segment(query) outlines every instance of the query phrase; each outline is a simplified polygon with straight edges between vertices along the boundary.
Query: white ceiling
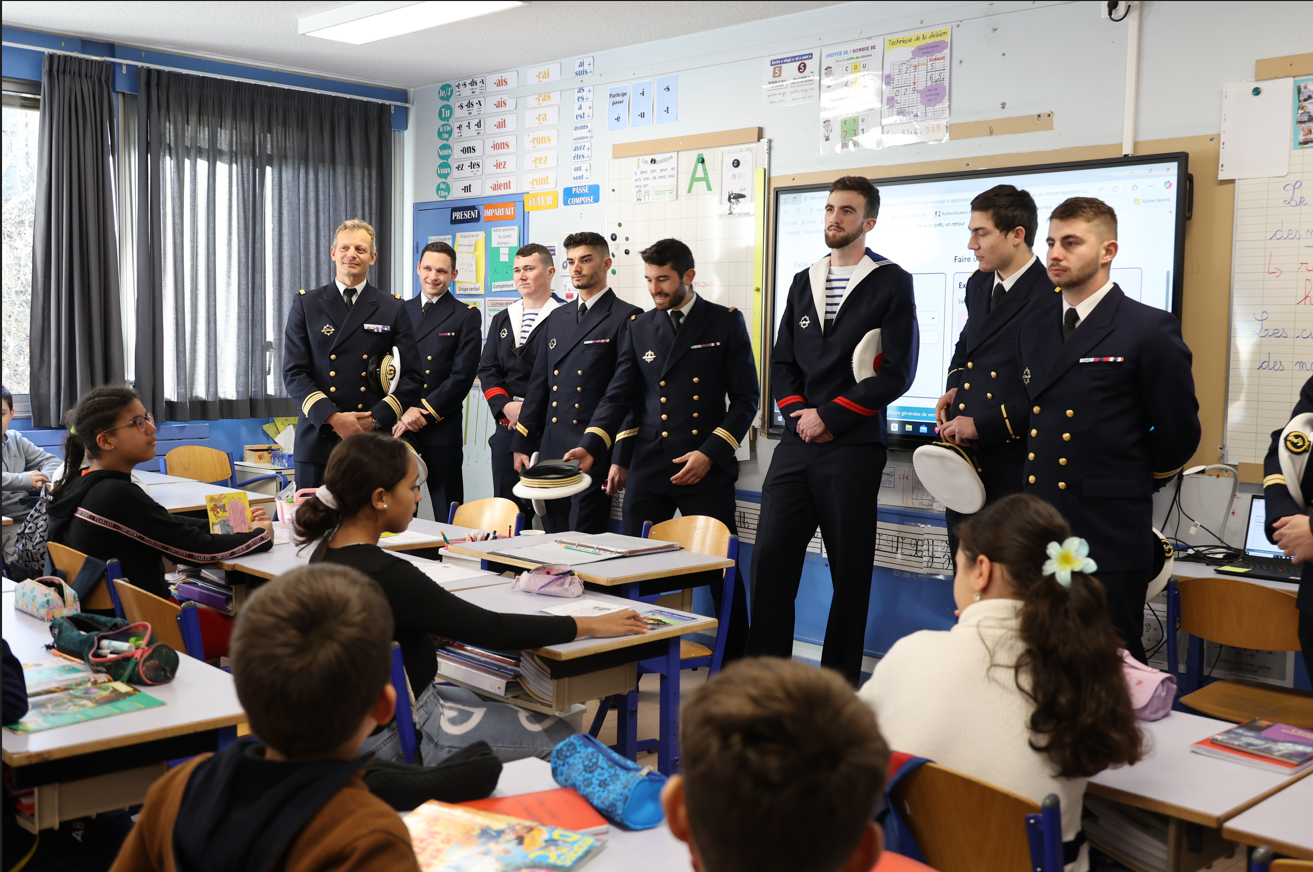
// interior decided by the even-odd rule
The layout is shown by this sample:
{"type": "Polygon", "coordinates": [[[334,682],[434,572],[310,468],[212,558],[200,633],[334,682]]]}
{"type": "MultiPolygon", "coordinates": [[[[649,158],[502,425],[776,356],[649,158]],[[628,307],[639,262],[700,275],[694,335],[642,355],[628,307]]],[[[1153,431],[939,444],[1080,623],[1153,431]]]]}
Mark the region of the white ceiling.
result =
{"type": "Polygon", "coordinates": [[[839,4],[843,0],[823,0],[684,2],[680,0],[582,3],[536,0],[518,8],[365,45],[353,46],[297,34],[297,19],[347,4],[320,0],[275,0],[267,2],[52,2],[46,0],[4,0],[3,25],[132,46],[316,74],[333,78],[410,89],[483,73],[636,45],[839,4]]]}

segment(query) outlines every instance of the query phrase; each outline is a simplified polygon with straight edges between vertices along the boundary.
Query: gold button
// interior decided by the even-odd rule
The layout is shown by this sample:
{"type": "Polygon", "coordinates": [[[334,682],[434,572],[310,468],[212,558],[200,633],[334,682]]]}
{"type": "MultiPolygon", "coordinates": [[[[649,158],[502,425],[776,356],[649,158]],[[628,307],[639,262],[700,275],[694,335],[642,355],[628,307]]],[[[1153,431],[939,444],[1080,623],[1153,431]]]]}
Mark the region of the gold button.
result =
{"type": "Polygon", "coordinates": [[[1067,486],[1065,482],[1059,482],[1058,485],[1059,489],[1063,489],[1065,490],[1067,486]]]}
{"type": "Polygon", "coordinates": [[[577,387],[577,392],[582,392],[583,389],[581,385],[580,387],[577,387]]]}
{"type": "Polygon", "coordinates": [[[1035,459],[1035,454],[1032,452],[1028,454],[1028,459],[1032,461],[1035,459]]]}
{"type": "Polygon", "coordinates": [[[329,356],[331,360],[336,360],[336,355],[334,354],[329,356]]]}
{"type": "Polygon", "coordinates": [[[557,406],[557,402],[555,401],[552,402],[552,407],[556,407],[557,406]]]}
{"type": "Polygon", "coordinates": [[[554,370],[553,373],[554,376],[559,376],[559,370],[554,370]]]}
{"type": "MultiPolygon", "coordinates": [[[[367,389],[363,386],[361,386],[360,390],[361,392],[365,392],[366,390],[367,389]]],[[[427,386],[428,385],[424,386],[427,387],[427,386]]]]}
{"type": "Polygon", "coordinates": [[[578,424],[578,421],[576,420],[572,420],[572,424],[578,424]]]}
{"type": "Polygon", "coordinates": [[[579,375],[583,375],[583,371],[582,370],[578,370],[577,373],[579,375]]]}
{"type": "Polygon", "coordinates": [[[971,362],[967,362],[967,368],[969,369],[973,368],[973,363],[971,362]]]}
{"type": "Polygon", "coordinates": [[[697,395],[695,395],[691,398],[695,401],[697,401],[699,400],[699,396],[697,395]]]}
{"type": "Polygon", "coordinates": [[[659,386],[664,387],[666,386],[666,382],[663,380],[659,382],[659,386]]]}
{"type": "Polygon", "coordinates": [[[426,368],[425,373],[426,374],[430,374],[431,372],[431,370],[427,370],[426,368]]]}
{"type": "Polygon", "coordinates": [[[992,371],[991,372],[990,374],[991,378],[997,378],[997,373],[992,371]]]}
{"type": "Polygon", "coordinates": [[[1033,413],[1038,415],[1041,411],[1041,407],[1037,405],[1033,407],[1033,413]]]}
{"type": "Polygon", "coordinates": [[[557,391],[559,386],[553,385],[552,389],[553,391],[557,391]]]}
{"type": "Polygon", "coordinates": [[[1074,417],[1074,411],[1072,410],[1067,410],[1066,413],[1067,417],[1071,418],[1074,417]]]}
{"type": "Polygon", "coordinates": [[[693,380],[694,384],[699,383],[699,381],[700,381],[698,377],[694,377],[693,380]]]}
{"type": "Polygon", "coordinates": [[[668,416],[666,414],[662,414],[661,417],[662,420],[667,420],[668,416]]]}
{"type": "Polygon", "coordinates": [[[1034,475],[1030,475],[1028,479],[1029,483],[1034,483],[1036,482],[1036,478],[1034,475]]]}
{"type": "Polygon", "coordinates": [[[1032,429],[1029,434],[1033,437],[1037,436],[1037,429],[1032,429]]]}
{"type": "Polygon", "coordinates": [[[959,410],[964,410],[965,408],[965,404],[960,402],[959,406],[959,410]]]}
{"type": "Polygon", "coordinates": [[[336,388],[334,387],[330,387],[330,392],[335,392],[336,388]]]}
{"type": "Polygon", "coordinates": [[[552,418],[552,423],[556,423],[557,422],[557,418],[555,417],[552,418]]]}
{"type": "Polygon", "coordinates": [[[1064,433],[1062,437],[1064,441],[1070,441],[1071,437],[1071,433],[1064,433]]]}
{"type": "MultiPolygon", "coordinates": [[[[429,385],[425,384],[423,386],[424,389],[427,389],[429,385]]],[[[364,389],[365,388],[362,388],[362,392],[364,389]]]]}
{"type": "Polygon", "coordinates": [[[969,390],[970,388],[970,384],[965,382],[964,387],[965,390],[969,390]]]}
{"type": "Polygon", "coordinates": [[[335,377],[336,375],[335,371],[330,371],[330,377],[335,377]]]}
{"type": "Polygon", "coordinates": [[[428,356],[427,359],[427,360],[431,361],[433,359],[432,356],[428,356]]]}
{"type": "Polygon", "coordinates": [[[363,372],[361,374],[362,377],[366,377],[367,375],[367,373],[363,372]]]}
{"type": "Polygon", "coordinates": [[[368,360],[368,355],[362,354],[362,360],[368,360]]]}
{"type": "Polygon", "coordinates": [[[574,407],[577,409],[580,408],[580,404],[576,403],[574,407]]]}
{"type": "Polygon", "coordinates": [[[358,409],[363,409],[363,404],[358,404],[358,409]]]}
{"type": "Polygon", "coordinates": [[[1063,466],[1067,465],[1068,461],[1066,458],[1060,458],[1059,461],[1060,465],[1064,465],[1063,466]]]}
{"type": "Polygon", "coordinates": [[[994,397],[995,396],[991,393],[987,393],[987,399],[991,399],[991,401],[994,397]]]}
{"type": "Polygon", "coordinates": [[[665,403],[667,402],[667,398],[663,397],[661,397],[660,400],[661,403],[665,403]]]}
{"type": "Polygon", "coordinates": [[[668,437],[668,432],[664,431],[661,434],[663,438],[668,437]]]}
{"type": "Polygon", "coordinates": [[[698,413],[694,412],[696,413],[693,413],[692,417],[696,418],[699,417],[698,413]]]}
{"type": "Polygon", "coordinates": [[[692,429],[692,435],[698,435],[698,430],[694,429],[693,431],[692,429]]]}

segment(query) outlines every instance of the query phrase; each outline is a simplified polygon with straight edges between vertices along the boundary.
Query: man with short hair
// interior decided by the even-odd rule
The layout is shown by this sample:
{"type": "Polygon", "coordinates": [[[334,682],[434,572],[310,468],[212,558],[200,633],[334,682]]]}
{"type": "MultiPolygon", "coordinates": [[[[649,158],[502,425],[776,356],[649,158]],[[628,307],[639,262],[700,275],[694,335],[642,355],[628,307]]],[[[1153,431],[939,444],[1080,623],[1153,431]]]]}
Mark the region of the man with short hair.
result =
{"type": "Polygon", "coordinates": [[[409,438],[426,465],[431,502],[439,519],[445,520],[449,503],[464,503],[462,411],[464,403],[476,375],[483,322],[477,306],[464,304],[450,293],[450,286],[457,276],[455,251],[445,241],[427,243],[416,266],[422,293],[404,302],[416,342],[423,379],[417,405],[409,407],[393,428],[393,436],[409,438]]]}
{"type": "MultiPolygon", "coordinates": [[[[968,248],[974,251],[980,267],[966,282],[965,297],[968,319],[956,343],[947,378],[946,391],[936,405],[936,418],[943,440],[972,448],[988,503],[1022,489],[1026,447],[1026,400],[1017,361],[1017,337],[1024,320],[1037,310],[1057,307],[1057,295],[1044,265],[1032,252],[1037,228],[1037,208],[1029,192],[1004,183],[980,194],[971,201],[968,248]]],[[[956,525],[969,516],[945,509],[951,552],[957,553],[956,525]]]]}
{"type": "MultiPolygon", "coordinates": [[[[594,232],[578,232],[565,237],[566,265],[579,298],[577,303],[557,307],[533,336],[535,364],[512,442],[516,472],[528,467],[531,454],[537,451],[542,459],[558,459],[577,446],[616,369],[620,347],[629,328],[631,317],[642,310],[619,299],[606,282],[612,260],[605,238],[594,232]]],[[[569,498],[546,500],[545,532],[605,533],[609,517],[611,497],[625,487],[632,442],[618,436],[612,448],[596,459],[598,472],[588,489],[569,498]]]]}
{"type": "Polygon", "coordinates": [[[694,868],[706,872],[871,872],[883,848],[883,830],[873,819],[883,795],[890,753],[873,712],[836,673],[780,658],[759,658],[733,663],[690,695],[680,715],[681,774],[671,776],[661,796],[671,834],[689,845],[694,868]]]}
{"type": "Polygon", "coordinates": [[[481,388],[497,426],[489,438],[494,496],[518,502],[527,519],[532,518],[530,501],[514,496],[512,489],[518,481],[512,454],[512,437],[519,418],[535,360],[534,345],[529,341],[545,322],[547,315],[565,302],[551,292],[555,271],[552,253],[543,244],[531,243],[517,250],[513,264],[513,278],[521,298],[493,316],[477,371],[481,388]]]}
{"type": "Polygon", "coordinates": [[[1192,357],[1175,316],[1128,298],[1109,276],[1118,249],[1116,212],[1096,198],[1076,197],[1066,200],[1052,212],[1048,234],[1048,276],[1062,291],[1062,307],[1046,308],[1029,316],[1019,332],[1021,378],[1029,405],[1024,491],[1047,500],[1068,519],[1074,535],[1086,539],[1106,595],[1108,611],[1130,654],[1147,663],[1142,642],[1143,610],[1158,541],[1152,531],[1152,493],[1176,476],[1197,448],[1201,432],[1191,366],[1192,357]]]}
{"type": "MultiPolygon", "coordinates": [[[[641,252],[647,284],[655,309],[633,316],[614,375],[577,448],[566,454],[566,459],[579,459],[585,472],[612,447],[626,418],[633,412],[634,447],[622,512],[625,535],[640,536],[644,522],[661,523],[679,514],[712,516],[737,535],[735,485],[740,470],[735,453],[757,413],[759,390],[756,366],[742,314],[698,296],[692,289],[695,274],[693,253],[680,239],[662,239],[641,252]]],[[[718,616],[730,616],[724,656],[729,661],[741,656],[747,639],[748,617],[743,583],[736,584],[730,613],[722,612],[721,584],[710,583],[718,616]]]]}
{"type": "Polygon", "coordinates": [[[338,226],[329,254],[337,269],[334,281],[311,291],[301,290],[292,300],[285,329],[283,375],[287,394],[300,404],[294,454],[297,487],[314,488],[322,484],[324,469],[333,448],[348,436],[371,429],[391,430],[407,407],[417,401],[422,381],[413,331],[403,313],[400,295],[388,295],[367,281],[368,270],[378,258],[373,226],[353,218],[338,226]],[[381,392],[371,385],[368,375],[370,360],[380,361],[396,347],[402,369],[394,392],[389,393],[385,383],[381,392]]]}
{"type": "Polygon", "coordinates": [[[819,523],[827,551],[834,588],[821,663],[840,671],[855,686],[860,678],[876,542],[874,511],[887,456],[886,407],[908,390],[915,376],[919,346],[912,278],[907,271],[865,247],[865,237],[876,225],[880,194],[867,178],[846,175],[832,183],[825,211],[825,239],[831,253],[794,277],[781,317],[772,357],[771,391],[787,425],[774,453],[762,490],[761,513],[752,561],[753,595],[749,654],[791,657],[794,642],[795,602],[807,548],[819,523]],[[871,346],[878,335],[880,352],[862,363],[862,379],[856,379],[854,355],[863,339],[871,346]]]}

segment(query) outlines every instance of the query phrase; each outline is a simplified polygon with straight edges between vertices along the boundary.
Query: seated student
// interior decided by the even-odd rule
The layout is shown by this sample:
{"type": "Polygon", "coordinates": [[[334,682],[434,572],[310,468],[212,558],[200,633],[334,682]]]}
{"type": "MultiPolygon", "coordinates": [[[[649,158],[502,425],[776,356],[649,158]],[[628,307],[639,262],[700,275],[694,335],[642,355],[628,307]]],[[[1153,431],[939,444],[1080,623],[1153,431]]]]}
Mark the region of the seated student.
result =
{"type": "Polygon", "coordinates": [[[1106,613],[1104,591],[1075,542],[1067,549],[1070,527],[1054,507],[1032,495],[1014,494],[997,501],[959,525],[954,594],[961,618],[950,631],[919,631],[893,644],[858,695],[879,712],[882,730],[893,750],[921,756],[1039,803],[1052,793],[1061,800],[1066,869],[1081,872],[1089,867],[1080,821],[1086,780],[1109,767],[1134,763],[1142,757],[1142,742],[1123,675],[1119,635],[1106,613]]]}
{"type": "MultiPolygon", "coordinates": [[[[102,560],[119,559],[125,580],[159,597],[168,597],[162,558],[191,565],[212,563],[244,554],[268,550],[272,545],[271,525],[260,506],[250,509],[255,529],[245,533],[211,534],[205,520],[172,515],[130,480],[135,466],[155,459],[156,427],[136,393],[125,387],[106,386],[90,390],[67,417],[69,427],[63,476],[54,489],[54,498],[49,507],[49,541],[62,544],[102,560]],[[92,458],[89,470],[81,470],[84,457],[92,458]]],[[[215,614],[203,609],[202,616],[215,614]]]]}
{"type": "Polygon", "coordinates": [[[28,491],[38,490],[49,484],[62,462],[58,457],[35,445],[20,433],[9,429],[14,416],[13,396],[7,388],[0,387],[0,400],[3,410],[3,515],[13,520],[14,524],[3,527],[3,556],[7,566],[14,560],[14,544],[20,525],[30,511],[30,503],[24,499],[28,491]]]}
{"type": "MultiPolygon", "coordinates": [[[[475,741],[485,740],[504,762],[530,756],[546,757],[554,746],[573,732],[569,725],[554,718],[542,718],[504,703],[491,702],[461,688],[436,686],[435,637],[498,650],[517,650],[567,642],[583,636],[607,637],[646,632],[638,613],[627,609],[592,618],[501,614],[472,605],[437,584],[410,562],[377,546],[381,533],[406,531],[420,498],[417,461],[413,452],[402,442],[381,432],[352,435],[333,449],[317,493],[297,509],[296,533],[298,544],[318,543],[310,562],[324,560],[357,568],[380,584],[393,609],[395,633],[415,698],[416,725],[422,735],[419,748],[424,763],[435,763],[475,741]]],[[[402,755],[395,726],[370,737],[362,750],[386,761],[402,755]]]]}
{"type": "Polygon", "coordinates": [[[236,741],[217,754],[203,754],[169,772],[151,787],[136,825],[124,845],[111,872],[217,872],[231,870],[419,870],[406,827],[393,809],[370,793],[360,775],[358,751],[369,731],[393,718],[397,696],[390,682],[392,614],[378,587],[349,568],[320,566],[298,568],[255,590],[238,617],[232,640],[233,679],[254,736],[236,741]]]}
{"type": "Polygon", "coordinates": [[[883,834],[873,819],[885,782],[889,753],[874,716],[839,673],[780,658],[756,658],[733,662],[691,695],[681,710],[682,775],[672,776],[661,796],[670,832],[690,846],[695,870],[708,872],[870,872],[882,849],[883,834]]]}

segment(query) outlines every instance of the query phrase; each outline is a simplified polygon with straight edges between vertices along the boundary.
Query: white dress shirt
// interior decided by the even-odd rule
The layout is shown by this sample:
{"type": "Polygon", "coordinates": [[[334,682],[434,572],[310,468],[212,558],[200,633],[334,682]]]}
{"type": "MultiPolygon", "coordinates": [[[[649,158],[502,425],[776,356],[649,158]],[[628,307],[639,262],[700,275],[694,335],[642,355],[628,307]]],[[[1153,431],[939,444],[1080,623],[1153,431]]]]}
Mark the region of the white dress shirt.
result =
{"type": "Polygon", "coordinates": [[[994,287],[1001,282],[1003,284],[1005,293],[1011,290],[1021,276],[1030,269],[1031,265],[1038,259],[1033,253],[1032,257],[1021,267],[1008,277],[1004,279],[999,278],[997,271],[995,271],[995,276],[994,287]]]}
{"type": "Polygon", "coordinates": [[[1065,323],[1066,313],[1069,309],[1076,308],[1078,319],[1078,325],[1085,321],[1115,283],[1110,280],[1093,294],[1074,307],[1067,303],[1065,296],[1063,300],[1062,318],[1065,323]]]}
{"type": "Polygon", "coordinates": [[[335,278],[335,282],[344,302],[347,302],[349,307],[353,304],[346,299],[346,291],[348,287],[354,288],[356,291],[355,297],[359,298],[359,293],[367,282],[366,280],[362,280],[358,285],[348,286],[335,278]]]}

